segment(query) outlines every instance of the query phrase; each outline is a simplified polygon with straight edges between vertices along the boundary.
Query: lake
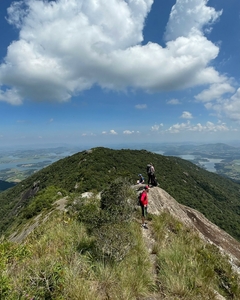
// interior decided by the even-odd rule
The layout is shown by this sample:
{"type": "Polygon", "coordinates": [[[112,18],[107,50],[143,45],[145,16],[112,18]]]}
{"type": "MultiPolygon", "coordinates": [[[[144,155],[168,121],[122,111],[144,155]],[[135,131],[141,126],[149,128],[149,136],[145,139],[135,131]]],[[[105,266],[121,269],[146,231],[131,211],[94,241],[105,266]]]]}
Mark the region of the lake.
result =
{"type": "MultiPolygon", "coordinates": [[[[187,154],[185,155],[175,155],[173,156],[179,157],[185,160],[191,161],[192,162],[196,159],[202,166],[202,167],[211,172],[216,172],[215,166],[215,163],[219,163],[224,159],[214,159],[206,158],[202,157],[201,159],[207,160],[205,161],[201,161],[198,156],[197,158],[195,155],[187,154]]],[[[159,154],[164,155],[164,152],[162,151],[156,151],[155,153],[159,154]]]]}

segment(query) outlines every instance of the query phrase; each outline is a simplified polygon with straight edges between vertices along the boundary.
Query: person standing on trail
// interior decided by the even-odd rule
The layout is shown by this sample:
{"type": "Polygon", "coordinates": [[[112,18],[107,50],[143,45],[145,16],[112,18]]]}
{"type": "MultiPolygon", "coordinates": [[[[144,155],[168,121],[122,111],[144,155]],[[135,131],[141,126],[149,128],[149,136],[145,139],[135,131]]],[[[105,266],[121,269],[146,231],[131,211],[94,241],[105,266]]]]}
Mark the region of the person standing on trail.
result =
{"type": "Polygon", "coordinates": [[[149,186],[145,186],[144,189],[144,190],[141,194],[140,200],[140,204],[142,213],[142,222],[141,226],[146,229],[148,229],[148,228],[145,221],[147,216],[148,199],[149,186]]]}
{"type": "Polygon", "coordinates": [[[148,185],[151,184],[153,184],[154,178],[155,169],[152,163],[149,163],[147,166],[148,181],[148,185]]]}

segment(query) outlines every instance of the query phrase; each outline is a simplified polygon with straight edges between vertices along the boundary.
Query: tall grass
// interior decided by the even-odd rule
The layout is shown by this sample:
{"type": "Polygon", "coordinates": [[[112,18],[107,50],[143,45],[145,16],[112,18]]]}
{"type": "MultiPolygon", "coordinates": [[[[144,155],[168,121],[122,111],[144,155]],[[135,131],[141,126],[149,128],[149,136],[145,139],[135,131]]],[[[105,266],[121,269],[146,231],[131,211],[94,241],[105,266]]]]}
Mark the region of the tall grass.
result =
{"type": "Polygon", "coordinates": [[[176,300],[182,299],[187,300],[215,300],[217,291],[227,299],[240,299],[240,284],[239,277],[233,272],[227,258],[222,255],[216,247],[203,243],[194,231],[186,227],[167,213],[163,213],[159,216],[152,216],[149,221],[149,229],[145,233],[154,238],[155,243],[151,254],[156,256],[156,263],[154,267],[145,243],[139,223],[129,218],[122,223],[107,219],[106,224],[103,225],[103,217],[97,230],[95,221],[100,217],[97,200],[93,200],[94,205],[89,205],[91,199],[77,208],[78,214],[73,210],[70,215],[60,212],[55,212],[50,215],[49,219],[36,230],[21,244],[16,244],[5,241],[0,242],[0,300],[110,300],[151,299],[155,297],[159,299],[176,300]],[[82,209],[82,205],[93,210],[87,215],[87,209],[82,209]],[[90,227],[91,217],[95,220],[90,227]],[[153,275],[153,266],[156,271],[153,275]]]}
{"type": "Polygon", "coordinates": [[[200,299],[216,299],[216,291],[228,299],[240,299],[240,283],[239,278],[231,268],[227,258],[223,256],[215,246],[208,244],[204,244],[203,242],[194,231],[188,228],[165,212],[159,217],[154,217],[153,226],[155,234],[156,242],[154,250],[157,255],[157,261],[159,289],[164,296],[168,299],[183,299],[187,300],[200,299]]]}
{"type": "MultiPolygon", "coordinates": [[[[28,251],[19,259],[16,255],[4,265],[5,272],[1,271],[2,286],[6,287],[4,291],[0,291],[1,295],[0,299],[55,299],[59,300],[64,299],[84,300],[99,299],[136,299],[140,295],[147,295],[153,288],[154,283],[151,276],[151,267],[147,251],[143,242],[139,225],[134,223],[129,223],[129,229],[134,237],[134,245],[124,260],[118,262],[110,261],[104,257],[94,255],[94,244],[93,237],[89,236],[84,225],[75,219],[69,219],[67,224],[65,218],[59,214],[50,218],[48,222],[39,227],[25,242],[24,246],[28,251]]],[[[19,251],[23,245],[11,244],[7,247],[13,247],[19,251]]],[[[1,251],[1,259],[7,255],[1,251]]]]}

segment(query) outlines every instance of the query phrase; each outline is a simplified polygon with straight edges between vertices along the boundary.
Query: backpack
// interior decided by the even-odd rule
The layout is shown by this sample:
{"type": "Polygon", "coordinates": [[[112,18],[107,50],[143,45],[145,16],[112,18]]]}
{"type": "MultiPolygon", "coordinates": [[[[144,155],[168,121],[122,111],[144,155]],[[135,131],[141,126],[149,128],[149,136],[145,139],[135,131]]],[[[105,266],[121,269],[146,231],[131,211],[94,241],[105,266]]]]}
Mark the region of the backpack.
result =
{"type": "Polygon", "coordinates": [[[137,205],[140,206],[141,204],[141,198],[143,191],[139,193],[138,196],[137,201],[137,205]]]}
{"type": "Polygon", "coordinates": [[[150,174],[151,172],[151,165],[149,163],[147,166],[147,173],[150,174]]]}
{"type": "Polygon", "coordinates": [[[156,179],[155,175],[152,176],[151,184],[154,186],[158,186],[157,177],[156,179]]]}

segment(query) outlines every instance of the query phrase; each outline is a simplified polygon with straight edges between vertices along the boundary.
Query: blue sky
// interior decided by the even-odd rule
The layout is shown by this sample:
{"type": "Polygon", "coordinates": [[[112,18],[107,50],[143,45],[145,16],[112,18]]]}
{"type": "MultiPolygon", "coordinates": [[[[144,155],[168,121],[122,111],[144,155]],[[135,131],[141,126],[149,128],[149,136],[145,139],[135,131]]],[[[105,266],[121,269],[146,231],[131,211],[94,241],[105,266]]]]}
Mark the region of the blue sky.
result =
{"type": "Polygon", "coordinates": [[[0,139],[1,146],[31,145],[47,145],[56,143],[75,144],[91,144],[99,146],[111,143],[176,142],[223,142],[240,141],[240,4],[239,0],[119,0],[61,0],[51,1],[33,0],[13,1],[5,0],[0,2],[0,139]]]}

